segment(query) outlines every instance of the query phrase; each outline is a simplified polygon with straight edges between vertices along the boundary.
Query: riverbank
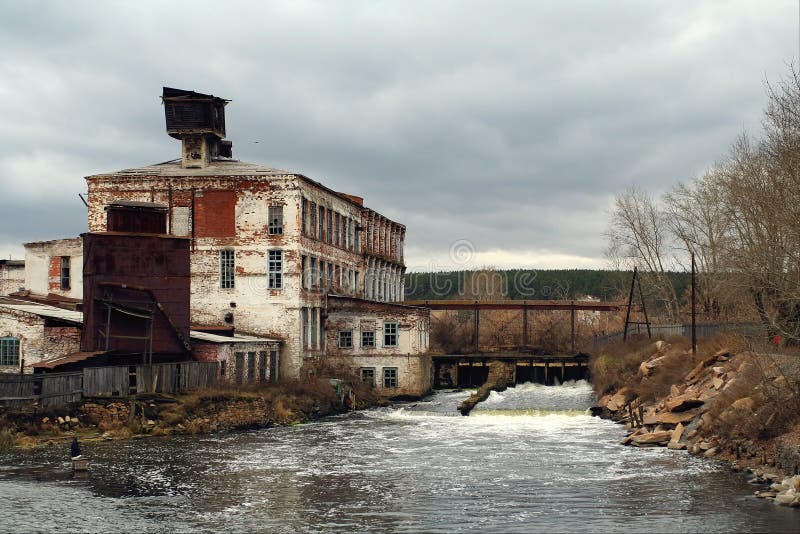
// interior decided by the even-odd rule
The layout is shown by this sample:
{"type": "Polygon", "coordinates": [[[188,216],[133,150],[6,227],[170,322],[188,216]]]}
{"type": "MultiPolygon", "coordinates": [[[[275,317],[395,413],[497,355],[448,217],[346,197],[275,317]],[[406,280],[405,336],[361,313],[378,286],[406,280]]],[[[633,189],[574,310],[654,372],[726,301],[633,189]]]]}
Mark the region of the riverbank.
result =
{"type": "Polygon", "coordinates": [[[193,435],[297,424],[354,409],[362,409],[386,403],[373,390],[360,382],[332,384],[327,379],[311,379],[303,381],[291,381],[286,383],[239,387],[231,386],[199,391],[184,395],[151,394],[138,396],[129,400],[109,399],[90,399],[70,410],[44,413],[4,414],[0,419],[0,450],[16,447],[22,448],[62,444],[76,436],[82,442],[91,441],[140,438],[178,434],[193,435]]]}
{"type": "Polygon", "coordinates": [[[594,414],[626,424],[630,432],[622,444],[638,447],[666,447],[729,462],[734,469],[751,471],[753,482],[770,486],[756,493],[758,497],[775,499],[777,503],[800,508],[800,357],[792,355],[753,353],[734,338],[721,336],[702,344],[694,356],[685,339],[653,342],[641,340],[609,347],[590,361],[593,383],[599,400],[593,410],[594,414]]]}

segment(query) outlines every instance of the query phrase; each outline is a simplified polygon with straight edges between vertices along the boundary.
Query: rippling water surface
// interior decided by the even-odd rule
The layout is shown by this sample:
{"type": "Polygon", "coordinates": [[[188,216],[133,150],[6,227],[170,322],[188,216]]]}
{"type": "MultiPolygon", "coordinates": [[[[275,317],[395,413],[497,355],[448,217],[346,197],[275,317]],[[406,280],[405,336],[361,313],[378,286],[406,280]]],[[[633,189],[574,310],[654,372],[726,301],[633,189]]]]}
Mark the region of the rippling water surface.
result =
{"type": "Polygon", "coordinates": [[[72,479],[65,457],[50,450],[0,456],[0,524],[7,530],[139,531],[364,531],[489,532],[574,531],[727,532],[800,531],[800,513],[752,498],[754,488],[722,465],[664,449],[634,449],[617,445],[625,433],[620,426],[587,415],[592,399],[590,386],[583,382],[554,387],[525,384],[491,396],[468,417],[460,417],[454,409],[468,392],[440,392],[417,404],[358,413],[300,426],[198,438],[176,437],[84,445],[84,452],[92,461],[88,479],[72,479]]]}

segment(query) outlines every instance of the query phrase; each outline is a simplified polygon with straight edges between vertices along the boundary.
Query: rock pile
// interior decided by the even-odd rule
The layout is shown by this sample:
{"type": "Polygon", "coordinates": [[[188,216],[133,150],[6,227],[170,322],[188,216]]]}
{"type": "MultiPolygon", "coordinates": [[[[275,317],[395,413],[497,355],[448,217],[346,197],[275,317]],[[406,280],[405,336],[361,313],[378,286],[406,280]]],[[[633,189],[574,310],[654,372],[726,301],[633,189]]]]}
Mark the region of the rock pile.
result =
{"type": "MultiPolygon", "coordinates": [[[[655,400],[639,398],[631,387],[624,387],[601,398],[592,410],[594,414],[628,424],[630,432],[621,444],[638,447],[664,447],[710,458],[740,459],[750,465],[774,466],[791,474],[800,473],[800,441],[783,436],[775,441],[774,447],[767,448],[765,444],[752,439],[734,439],[719,429],[732,426],[753,415],[755,400],[749,396],[742,396],[743,383],[735,390],[731,390],[754,364],[754,355],[746,353],[734,355],[725,348],[701,361],[676,384],[672,385],[667,396],[655,400]],[[737,394],[722,395],[729,390],[737,394]]],[[[775,499],[776,503],[800,508],[800,475],[787,478],[761,470],[755,472],[754,483],[772,484],[769,490],[757,492],[758,497],[775,499]]],[[[670,347],[662,341],[652,345],[652,355],[639,366],[639,379],[645,382],[657,374],[661,366],[668,363],[666,354],[670,347]]],[[[768,380],[780,380],[786,378],[766,376],[768,380]]]]}

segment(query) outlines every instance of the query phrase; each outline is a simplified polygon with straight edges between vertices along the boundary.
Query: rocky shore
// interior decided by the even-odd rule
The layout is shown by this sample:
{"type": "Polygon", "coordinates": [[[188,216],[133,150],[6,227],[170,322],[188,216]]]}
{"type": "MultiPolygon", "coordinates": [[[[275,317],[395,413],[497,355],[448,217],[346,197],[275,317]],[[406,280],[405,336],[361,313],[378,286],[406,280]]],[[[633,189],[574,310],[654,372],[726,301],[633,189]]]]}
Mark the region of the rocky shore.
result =
{"type": "MultiPolygon", "coordinates": [[[[770,486],[755,492],[757,497],[774,499],[778,504],[800,508],[800,425],[797,420],[797,406],[800,378],[796,356],[770,355],[712,347],[708,354],[695,356],[684,347],[658,341],[633,352],[641,356],[638,368],[627,376],[627,385],[616,384],[598,393],[599,399],[592,413],[627,425],[629,432],[622,444],[637,447],[662,447],[729,462],[734,469],[749,471],[752,483],[770,486]]],[[[595,369],[601,373],[621,368],[595,362],[595,369]]],[[[627,354],[628,367],[635,364],[636,357],[627,354]]],[[[610,363],[614,354],[601,355],[610,363]]]]}

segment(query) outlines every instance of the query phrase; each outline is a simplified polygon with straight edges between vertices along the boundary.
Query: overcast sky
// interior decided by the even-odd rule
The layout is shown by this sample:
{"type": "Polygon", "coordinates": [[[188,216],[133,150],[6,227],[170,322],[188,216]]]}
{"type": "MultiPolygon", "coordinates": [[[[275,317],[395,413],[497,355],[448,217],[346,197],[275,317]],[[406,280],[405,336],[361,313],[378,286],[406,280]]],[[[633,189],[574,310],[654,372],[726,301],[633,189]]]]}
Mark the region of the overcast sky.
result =
{"type": "Polygon", "coordinates": [[[613,196],[633,183],[656,194],[698,173],[722,156],[743,128],[758,134],[765,100],[764,80],[779,81],[798,57],[798,1],[645,2],[641,1],[433,1],[151,2],[145,1],[49,2],[2,0],[0,20],[0,256],[21,258],[23,242],[74,236],[86,230],[86,210],[77,195],[85,190],[84,176],[178,158],[180,143],[166,136],[160,97],[162,85],[194,90],[232,99],[226,110],[227,132],[236,158],[304,174],[334,189],[362,196],[370,207],[407,226],[406,261],[410,270],[483,267],[605,267],[603,234],[613,196]]]}

